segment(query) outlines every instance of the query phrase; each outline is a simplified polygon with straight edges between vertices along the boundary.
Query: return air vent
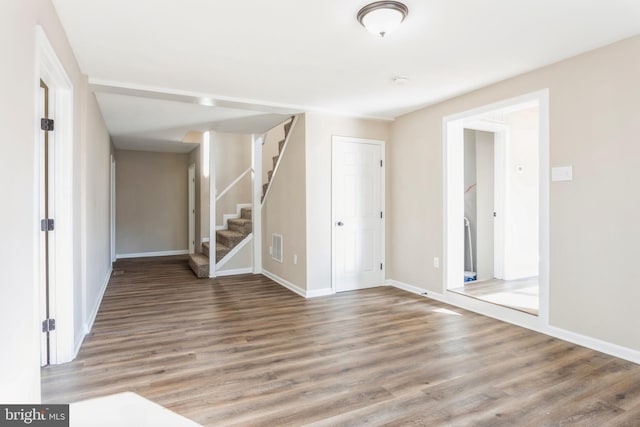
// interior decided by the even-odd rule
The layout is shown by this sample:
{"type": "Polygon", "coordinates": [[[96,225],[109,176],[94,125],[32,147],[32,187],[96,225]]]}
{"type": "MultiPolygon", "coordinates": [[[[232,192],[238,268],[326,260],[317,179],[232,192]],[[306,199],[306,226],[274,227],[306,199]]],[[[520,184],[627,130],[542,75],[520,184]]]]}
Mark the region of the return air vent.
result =
{"type": "Polygon", "coordinates": [[[283,239],[282,235],[276,234],[272,234],[272,258],[277,261],[281,263],[283,262],[283,239]]]}

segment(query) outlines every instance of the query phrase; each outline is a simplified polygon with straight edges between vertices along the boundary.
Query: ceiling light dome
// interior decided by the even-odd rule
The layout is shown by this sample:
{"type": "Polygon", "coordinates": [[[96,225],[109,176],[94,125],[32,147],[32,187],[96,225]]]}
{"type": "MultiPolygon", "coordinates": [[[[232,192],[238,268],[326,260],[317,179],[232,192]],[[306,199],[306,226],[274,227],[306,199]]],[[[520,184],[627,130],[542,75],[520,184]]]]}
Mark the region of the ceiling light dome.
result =
{"type": "Polygon", "coordinates": [[[357,19],[366,29],[372,33],[383,37],[397,28],[406,17],[408,13],[408,7],[397,1],[378,1],[362,7],[357,15],[357,19]]]}

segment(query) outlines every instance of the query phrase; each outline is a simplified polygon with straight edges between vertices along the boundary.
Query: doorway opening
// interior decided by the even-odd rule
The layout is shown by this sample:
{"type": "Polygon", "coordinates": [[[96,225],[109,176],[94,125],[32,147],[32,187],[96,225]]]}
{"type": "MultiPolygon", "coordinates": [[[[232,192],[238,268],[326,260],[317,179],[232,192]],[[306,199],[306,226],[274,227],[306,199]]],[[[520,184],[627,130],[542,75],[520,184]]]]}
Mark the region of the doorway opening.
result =
{"type": "Polygon", "coordinates": [[[546,315],[548,256],[548,186],[547,93],[543,91],[493,105],[445,119],[446,186],[445,190],[446,228],[445,251],[447,259],[445,276],[446,290],[471,298],[537,316],[542,312],[546,315]]]}

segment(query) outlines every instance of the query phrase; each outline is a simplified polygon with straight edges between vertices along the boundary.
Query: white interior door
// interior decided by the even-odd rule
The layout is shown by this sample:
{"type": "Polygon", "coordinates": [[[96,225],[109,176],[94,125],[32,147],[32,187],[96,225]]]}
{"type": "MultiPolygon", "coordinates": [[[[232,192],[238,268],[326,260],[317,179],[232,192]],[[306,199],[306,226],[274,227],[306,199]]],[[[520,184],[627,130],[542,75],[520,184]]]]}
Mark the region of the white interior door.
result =
{"type": "Polygon", "coordinates": [[[378,141],[341,137],[333,137],[332,201],[333,205],[333,246],[334,288],[336,292],[348,291],[381,285],[384,281],[384,216],[383,212],[384,196],[384,171],[383,164],[384,142],[378,141]]]}

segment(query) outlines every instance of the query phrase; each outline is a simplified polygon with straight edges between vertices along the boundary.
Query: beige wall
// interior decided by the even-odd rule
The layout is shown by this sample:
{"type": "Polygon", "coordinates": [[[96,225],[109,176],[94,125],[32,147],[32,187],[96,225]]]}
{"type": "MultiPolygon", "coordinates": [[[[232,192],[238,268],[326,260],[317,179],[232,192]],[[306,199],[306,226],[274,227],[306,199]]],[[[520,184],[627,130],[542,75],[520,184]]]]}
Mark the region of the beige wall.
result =
{"type": "Polygon", "coordinates": [[[637,78],[640,73],[640,35],[573,58],[398,118],[392,126],[391,162],[388,171],[392,175],[388,200],[393,208],[390,245],[390,278],[438,293],[443,292],[442,270],[433,267],[432,257],[442,255],[443,241],[442,123],[443,117],[534,91],[550,88],[550,166],[574,165],[574,180],[570,182],[552,182],[550,186],[550,323],[554,326],[640,351],[640,336],[637,332],[640,316],[637,303],[640,299],[640,287],[635,285],[637,259],[639,254],[636,243],[640,238],[640,222],[632,220],[640,216],[640,200],[628,183],[640,181],[640,169],[637,164],[640,153],[637,137],[640,132],[640,89],[637,78]]]}
{"type": "Polygon", "coordinates": [[[34,192],[37,169],[35,159],[36,93],[37,89],[35,25],[41,25],[73,85],[73,160],[71,165],[74,184],[72,189],[74,226],[73,233],[73,301],[65,301],[65,307],[73,312],[73,341],[78,344],[83,338],[92,310],[98,303],[99,291],[110,268],[108,243],[108,225],[104,205],[109,193],[109,186],[104,184],[109,161],[108,154],[109,141],[92,96],[88,92],[86,78],[80,71],[64,31],[50,2],[43,0],[22,0],[3,3],[0,18],[0,50],[7,59],[0,69],[0,115],[5,119],[0,127],[0,178],[4,210],[0,210],[0,232],[4,238],[0,249],[0,341],[6,344],[0,354],[0,401],[5,403],[20,402],[34,403],[40,401],[39,288],[36,260],[37,224],[37,202],[34,192]],[[94,214],[94,218],[82,220],[83,212],[94,214]]]}
{"type": "MultiPolygon", "coordinates": [[[[86,131],[83,174],[83,206],[82,215],[83,231],[82,235],[84,256],[82,265],[84,289],[81,294],[86,308],[86,314],[82,316],[75,316],[76,328],[84,328],[87,321],[87,316],[97,312],[101,298],[101,294],[109,279],[111,268],[111,211],[110,198],[111,176],[111,154],[115,153],[94,93],[88,93],[86,107],[86,131]]],[[[82,339],[83,334],[78,334],[76,340],[82,339]]]]}
{"type": "Polygon", "coordinates": [[[137,254],[141,253],[188,250],[188,176],[189,154],[117,150],[116,155],[117,162],[116,183],[116,228],[117,232],[116,241],[118,255],[137,254]]]}
{"type": "Polygon", "coordinates": [[[292,129],[290,138],[280,163],[278,172],[273,179],[268,196],[265,200],[262,210],[263,243],[262,248],[263,268],[302,289],[307,289],[307,247],[306,224],[305,151],[305,116],[301,115],[292,129]],[[274,261],[269,253],[273,233],[283,235],[283,263],[274,261]],[[292,263],[294,254],[299,258],[297,264],[292,263]]]}
{"type": "MultiPolygon", "coordinates": [[[[307,198],[306,202],[307,222],[306,232],[307,236],[307,262],[308,290],[331,288],[332,272],[331,259],[332,255],[331,238],[332,233],[331,192],[331,186],[332,136],[342,136],[381,140],[386,141],[387,157],[391,144],[389,140],[390,122],[350,118],[317,113],[306,113],[306,192],[307,198]]],[[[391,171],[387,167],[387,183],[391,171]]],[[[390,213],[389,206],[387,205],[387,221],[390,213]]],[[[389,189],[387,185],[387,199],[389,194],[389,189]]]]}
{"type": "MultiPolygon", "coordinates": [[[[214,156],[217,194],[219,194],[245,171],[251,167],[252,151],[252,139],[251,135],[220,133],[215,133],[212,144],[212,155],[214,156]]],[[[252,204],[252,183],[251,174],[247,174],[244,178],[219,200],[216,206],[216,226],[223,226],[223,215],[236,213],[238,204],[252,204]]]]}
{"type": "Polygon", "coordinates": [[[476,172],[477,183],[476,192],[477,207],[476,216],[476,251],[474,255],[478,280],[485,280],[494,278],[494,220],[493,213],[495,209],[494,203],[495,197],[495,134],[490,132],[475,131],[476,136],[475,140],[477,165],[476,172]]]}
{"type": "Polygon", "coordinates": [[[284,124],[279,124],[267,132],[263,146],[262,161],[262,182],[263,184],[268,182],[268,172],[273,170],[273,157],[279,154],[279,142],[285,138],[284,124]]]}

